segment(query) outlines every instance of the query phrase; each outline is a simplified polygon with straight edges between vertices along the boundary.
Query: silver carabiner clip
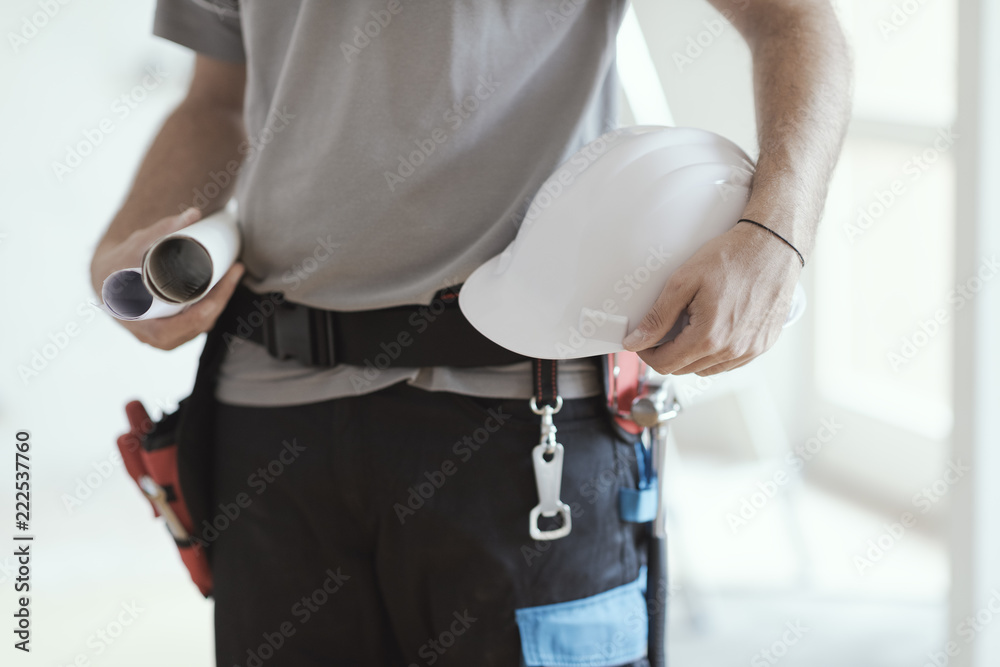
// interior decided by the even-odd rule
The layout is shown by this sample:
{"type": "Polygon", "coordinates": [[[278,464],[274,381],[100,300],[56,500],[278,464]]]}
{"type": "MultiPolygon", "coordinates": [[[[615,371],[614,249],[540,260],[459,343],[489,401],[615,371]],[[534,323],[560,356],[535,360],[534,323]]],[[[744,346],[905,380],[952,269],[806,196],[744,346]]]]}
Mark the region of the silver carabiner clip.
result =
{"type": "Polygon", "coordinates": [[[549,541],[559,539],[569,534],[571,530],[571,514],[569,505],[560,500],[564,447],[555,440],[556,429],[551,416],[562,408],[563,401],[561,397],[556,397],[556,406],[547,405],[539,409],[533,396],[530,402],[531,409],[542,417],[540,443],[531,450],[539,502],[531,511],[529,521],[529,534],[535,541],[549,541]],[[557,528],[549,530],[541,530],[538,526],[539,516],[552,517],[561,516],[562,525],[557,528]]]}

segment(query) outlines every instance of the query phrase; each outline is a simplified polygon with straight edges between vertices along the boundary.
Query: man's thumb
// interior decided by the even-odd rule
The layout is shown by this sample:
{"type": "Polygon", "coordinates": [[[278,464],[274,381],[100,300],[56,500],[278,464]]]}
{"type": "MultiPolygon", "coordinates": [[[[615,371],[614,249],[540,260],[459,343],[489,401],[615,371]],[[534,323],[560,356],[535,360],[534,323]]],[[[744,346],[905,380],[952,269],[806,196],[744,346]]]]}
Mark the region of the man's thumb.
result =
{"type": "Polygon", "coordinates": [[[659,345],[668,333],[673,333],[675,337],[679,331],[673,331],[675,325],[682,328],[686,322],[679,322],[693,295],[681,290],[673,289],[668,285],[661,293],[651,309],[633,330],[623,341],[623,347],[629,351],[639,352],[659,345]]]}

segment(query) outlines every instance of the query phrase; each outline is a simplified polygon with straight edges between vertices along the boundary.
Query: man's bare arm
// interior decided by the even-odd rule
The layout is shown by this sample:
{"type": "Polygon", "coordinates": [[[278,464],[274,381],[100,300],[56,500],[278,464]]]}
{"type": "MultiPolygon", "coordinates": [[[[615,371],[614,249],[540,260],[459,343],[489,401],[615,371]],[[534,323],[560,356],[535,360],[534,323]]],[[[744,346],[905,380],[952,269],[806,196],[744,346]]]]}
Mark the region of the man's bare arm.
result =
{"type": "MultiPolygon", "coordinates": [[[[846,42],[829,0],[708,0],[729,17],[748,43],[752,53],[760,151],[750,199],[742,215],[776,231],[808,258],[815,243],[815,232],[824,206],[829,180],[842,144],[850,114],[851,92],[849,55],[846,42]]],[[[769,349],[776,341],[789,311],[792,293],[801,269],[798,256],[776,237],[753,225],[743,223],[706,245],[676,271],[651,311],[626,340],[626,348],[640,352],[640,356],[661,373],[710,375],[740,367],[769,349]],[[672,342],[653,348],[686,308],[691,322],[672,342]]]]}
{"type": "Polygon", "coordinates": [[[708,0],[718,9],[733,12],[732,20],[752,51],[759,154],[751,198],[743,215],[770,227],[786,238],[808,259],[813,249],[816,231],[826,198],[829,180],[839,155],[850,114],[851,100],[850,62],[845,40],[829,0],[708,0]]]}
{"type": "MultiPolygon", "coordinates": [[[[146,247],[157,238],[196,221],[202,213],[194,209],[178,215],[178,210],[191,204],[195,192],[204,192],[211,172],[225,172],[232,161],[241,162],[239,148],[246,138],[242,115],[246,67],[198,55],[187,97],[167,119],[144,158],[126,200],[96,248],[91,265],[91,280],[95,291],[100,292],[101,283],[112,271],[137,265],[146,247]]],[[[176,316],[164,319],[122,323],[139,339],[161,349],[172,349],[211,327],[228,300],[243,271],[242,266],[237,264],[203,300],[176,316]]],[[[231,194],[231,182],[205,208],[207,213],[222,206],[231,194]]]]}

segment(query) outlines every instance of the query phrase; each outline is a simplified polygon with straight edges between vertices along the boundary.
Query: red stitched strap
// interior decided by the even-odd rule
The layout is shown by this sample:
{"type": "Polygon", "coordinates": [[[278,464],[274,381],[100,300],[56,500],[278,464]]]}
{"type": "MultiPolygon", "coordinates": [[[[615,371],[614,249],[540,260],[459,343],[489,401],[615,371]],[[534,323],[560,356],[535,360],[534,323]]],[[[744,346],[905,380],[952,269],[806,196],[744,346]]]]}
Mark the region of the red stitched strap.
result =
{"type": "Polygon", "coordinates": [[[558,395],[557,374],[557,363],[555,360],[533,359],[533,375],[535,379],[535,387],[534,392],[536,403],[539,407],[548,404],[554,406],[558,395]]]}

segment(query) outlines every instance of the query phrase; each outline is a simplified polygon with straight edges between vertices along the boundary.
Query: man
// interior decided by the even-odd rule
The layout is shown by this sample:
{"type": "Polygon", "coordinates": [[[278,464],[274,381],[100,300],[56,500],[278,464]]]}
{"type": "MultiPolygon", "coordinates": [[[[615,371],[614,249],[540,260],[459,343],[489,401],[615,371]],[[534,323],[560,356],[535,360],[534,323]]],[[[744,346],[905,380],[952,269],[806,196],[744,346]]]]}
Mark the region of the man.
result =
{"type": "MultiPolygon", "coordinates": [[[[477,349],[473,336],[450,347],[436,340],[435,316],[451,307],[449,289],[509,243],[534,192],[565,158],[616,123],[615,34],[627,4],[619,0],[365,1],[159,0],[154,32],[198,52],[189,94],[163,125],[138,172],[132,191],[95,252],[91,273],[95,287],[113,270],[135,265],[150,241],[198,220],[200,210],[219,208],[234,192],[241,206],[242,258],[204,300],[169,319],[123,323],[139,340],[168,351],[211,329],[235,292],[267,316],[258,294],[279,293],[300,312],[381,313],[399,306],[413,309],[404,326],[374,331],[380,354],[330,365],[305,352],[291,359],[257,341],[230,338],[215,387],[213,495],[216,504],[248,492],[253,502],[211,541],[218,665],[392,665],[643,664],[645,610],[636,601],[643,555],[642,530],[618,515],[618,491],[637,483],[634,444],[611,426],[592,359],[560,363],[555,385],[565,404],[555,419],[565,451],[562,499],[573,508],[572,532],[560,540],[539,543],[528,538],[528,512],[538,502],[530,454],[539,437],[539,420],[527,403],[539,391],[528,360],[450,363],[458,349],[477,349]],[[439,361],[412,367],[392,363],[411,343],[436,347],[439,361]]],[[[849,113],[849,65],[841,29],[827,0],[711,0],[742,33],[753,53],[760,151],[752,195],[743,216],[763,225],[741,224],[703,248],[673,276],[653,310],[625,342],[660,373],[711,375],[743,365],[774,345],[814,235],[849,113]],[[654,347],[686,307],[691,322],[674,342],[654,347]]]]}

